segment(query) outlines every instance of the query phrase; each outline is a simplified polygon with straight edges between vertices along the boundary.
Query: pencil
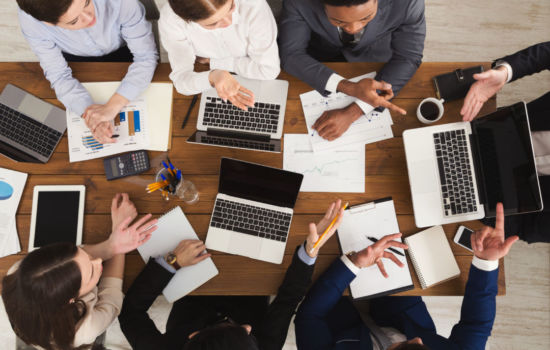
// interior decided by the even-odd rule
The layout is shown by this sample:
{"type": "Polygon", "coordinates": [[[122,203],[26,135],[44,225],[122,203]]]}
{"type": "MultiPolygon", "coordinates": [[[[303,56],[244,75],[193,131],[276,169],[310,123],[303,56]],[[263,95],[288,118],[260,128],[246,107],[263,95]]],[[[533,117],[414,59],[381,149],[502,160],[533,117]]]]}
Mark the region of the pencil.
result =
{"type": "MultiPolygon", "coordinates": [[[[315,243],[313,247],[310,251],[310,253],[314,251],[323,239],[325,236],[330,230],[333,227],[339,216],[340,215],[336,215],[330,224],[325,230],[323,233],[315,243]]],[[[350,202],[346,202],[343,207],[342,209],[344,210],[348,207],[349,203],[350,202]]]]}

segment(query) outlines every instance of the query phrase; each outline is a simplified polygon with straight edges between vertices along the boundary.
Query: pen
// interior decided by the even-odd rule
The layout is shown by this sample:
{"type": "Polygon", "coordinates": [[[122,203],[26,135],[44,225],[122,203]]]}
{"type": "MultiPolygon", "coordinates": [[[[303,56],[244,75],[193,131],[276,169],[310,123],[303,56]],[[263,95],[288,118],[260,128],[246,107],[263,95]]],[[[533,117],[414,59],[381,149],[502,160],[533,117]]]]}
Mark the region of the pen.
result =
{"type": "Polygon", "coordinates": [[[186,125],[192,110],[198,99],[198,95],[194,95],[190,105],[188,109],[185,117],[183,121],[182,126],[181,128],[183,129],[186,125]]]}
{"type": "Polygon", "coordinates": [[[115,134],[110,137],[112,138],[117,138],[121,135],[117,134],[115,134]]]}
{"type": "Polygon", "coordinates": [[[175,176],[175,174],[166,163],[163,159],[162,164],[163,165],[165,169],[167,169],[169,174],[173,176],[175,176]]]}
{"type": "MultiPolygon", "coordinates": [[[[315,243],[311,250],[310,249],[310,253],[314,251],[315,249],[334,225],[337,220],[339,216],[340,215],[336,215],[330,224],[325,230],[323,233],[315,243]]],[[[344,210],[348,207],[349,203],[347,201],[343,207],[343,211],[344,210]]]]}
{"type": "MultiPolygon", "coordinates": [[[[391,247],[388,248],[388,249],[393,252],[399,255],[404,256],[405,256],[404,254],[397,250],[391,247]]],[[[365,236],[366,238],[375,243],[379,240],[373,237],[365,236]]]]}

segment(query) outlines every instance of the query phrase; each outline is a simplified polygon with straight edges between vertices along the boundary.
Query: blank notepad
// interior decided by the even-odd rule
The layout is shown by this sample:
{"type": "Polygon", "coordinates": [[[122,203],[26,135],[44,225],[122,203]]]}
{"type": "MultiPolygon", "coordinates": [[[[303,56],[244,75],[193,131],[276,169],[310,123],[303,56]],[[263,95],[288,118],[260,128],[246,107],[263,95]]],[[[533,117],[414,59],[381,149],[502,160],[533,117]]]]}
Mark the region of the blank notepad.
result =
{"type": "MultiPolygon", "coordinates": [[[[151,258],[167,255],[171,251],[173,251],[182,240],[189,239],[199,239],[183,212],[180,206],[178,206],[173,209],[158,219],[157,228],[152,234],[152,237],[144,244],[138,248],[139,253],[146,263],[151,258]]],[[[162,292],[169,302],[173,302],[188,294],[218,274],[218,271],[211,258],[207,258],[197,264],[180,268],[162,292]]]]}
{"type": "Polygon", "coordinates": [[[456,277],[460,276],[460,270],[457,263],[446,236],[441,226],[435,226],[431,228],[420,232],[404,239],[409,248],[408,251],[422,287],[424,289],[456,277]]]}

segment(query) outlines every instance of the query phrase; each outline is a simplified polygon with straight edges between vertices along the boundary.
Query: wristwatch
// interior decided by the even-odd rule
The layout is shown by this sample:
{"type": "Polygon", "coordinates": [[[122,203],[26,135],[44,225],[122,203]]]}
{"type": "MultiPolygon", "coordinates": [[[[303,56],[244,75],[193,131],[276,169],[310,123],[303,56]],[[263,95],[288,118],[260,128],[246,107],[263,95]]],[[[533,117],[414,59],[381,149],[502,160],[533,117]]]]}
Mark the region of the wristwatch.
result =
{"type": "Polygon", "coordinates": [[[172,266],[177,270],[178,270],[181,268],[179,264],[177,262],[177,256],[172,252],[171,252],[167,254],[165,258],[165,261],[172,266]]]}

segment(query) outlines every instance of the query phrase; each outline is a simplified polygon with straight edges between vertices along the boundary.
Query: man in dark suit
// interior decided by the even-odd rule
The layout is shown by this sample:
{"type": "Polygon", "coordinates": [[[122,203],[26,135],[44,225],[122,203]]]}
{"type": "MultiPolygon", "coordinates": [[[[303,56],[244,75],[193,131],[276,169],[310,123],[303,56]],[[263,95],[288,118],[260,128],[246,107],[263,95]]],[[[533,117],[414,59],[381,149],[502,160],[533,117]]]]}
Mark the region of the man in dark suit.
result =
{"type": "Polygon", "coordinates": [[[467,283],[459,323],[455,325],[448,339],[438,335],[432,319],[421,297],[384,297],[371,300],[369,313],[359,314],[348,298],[342,298],[342,293],[354,279],[360,268],[372,265],[384,257],[389,257],[390,253],[386,251],[391,245],[402,246],[393,240],[401,234],[387,236],[365,250],[336,260],[332,265],[318,280],[311,289],[298,310],[295,321],[298,350],[352,350],[389,349],[393,350],[418,349],[447,350],[458,349],[483,350],[490,334],[496,313],[496,297],[498,290],[498,260],[506,255],[518,236],[504,238],[504,217],[502,204],[498,203],[497,208],[496,228],[486,227],[472,235],[472,244],[474,256],[467,283]]]}
{"type": "MultiPolygon", "coordinates": [[[[550,242],[550,234],[548,230],[550,224],[550,92],[547,93],[527,104],[530,125],[543,201],[546,205],[542,212],[511,216],[507,220],[506,232],[516,234],[522,239],[530,243],[537,242],[550,242]]],[[[507,83],[550,68],[550,42],[544,42],[532,46],[518,52],[495,61],[491,70],[473,76],[477,81],[471,87],[465,99],[461,112],[464,121],[470,121],[474,119],[485,102],[499,91],[507,83]]],[[[490,224],[495,221],[487,220],[486,223],[490,224]]]]}
{"type": "Polygon", "coordinates": [[[282,65],[284,70],[309,84],[324,96],[338,91],[354,97],[356,101],[345,108],[325,112],[317,121],[314,126],[321,136],[331,141],[343,134],[356,119],[380,106],[405,114],[404,110],[392,104],[388,100],[398,93],[416,71],[422,60],[425,35],[424,0],[284,0],[279,27],[279,47],[282,65]],[[323,64],[322,61],[375,62],[387,62],[376,75],[375,80],[367,78],[355,83],[345,79],[323,64]]]}
{"type": "MultiPolygon", "coordinates": [[[[341,201],[337,201],[330,206],[322,220],[316,225],[311,223],[309,227],[310,232],[305,242],[297,248],[274,302],[268,305],[268,297],[258,296],[203,296],[197,297],[187,296],[175,302],[169,316],[165,333],[161,334],[147,314],[147,310],[169,282],[175,271],[162,257],[150,260],[127,292],[119,319],[122,330],[134,350],[168,349],[181,350],[207,349],[216,350],[280,350],[284,344],[290,321],[298,304],[302,299],[310,284],[317,254],[322,245],[332,236],[342,219],[341,201]],[[338,218],[335,224],[314,250],[313,245],[319,238],[318,232],[322,233],[338,213],[338,218]]],[[[169,256],[177,256],[174,266],[178,268],[196,264],[210,255],[203,254],[205,247],[201,241],[185,240],[169,256]]]]}

